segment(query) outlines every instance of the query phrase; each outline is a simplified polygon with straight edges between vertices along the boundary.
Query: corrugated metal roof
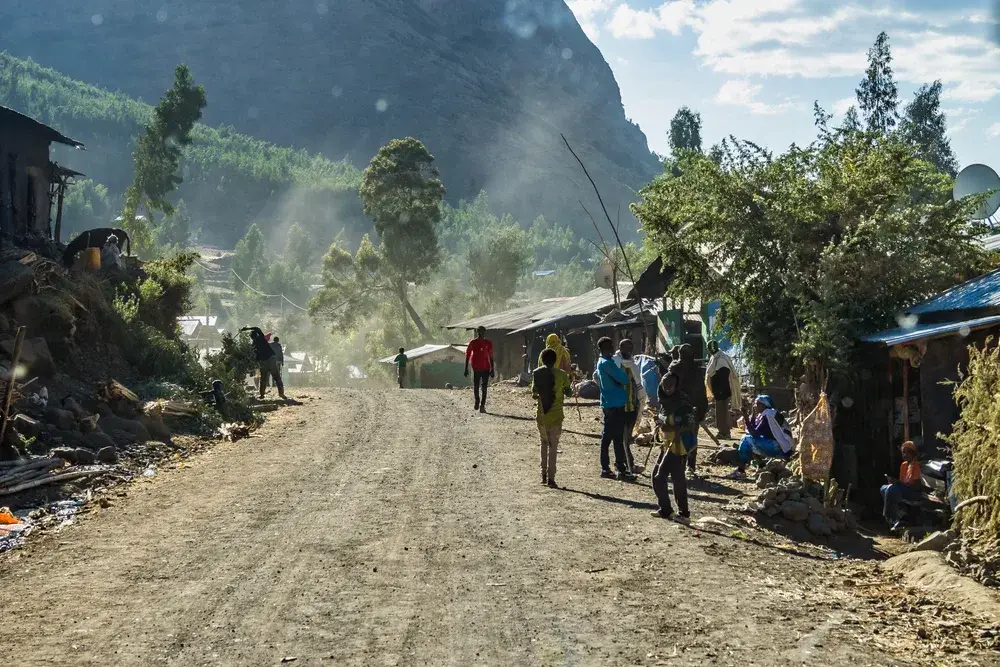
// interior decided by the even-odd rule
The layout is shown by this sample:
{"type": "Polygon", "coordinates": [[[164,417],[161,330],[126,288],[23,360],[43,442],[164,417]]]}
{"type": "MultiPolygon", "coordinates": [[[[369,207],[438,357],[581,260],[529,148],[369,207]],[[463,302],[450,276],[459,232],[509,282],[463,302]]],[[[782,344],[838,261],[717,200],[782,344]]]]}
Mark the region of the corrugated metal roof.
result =
{"type": "Polygon", "coordinates": [[[502,312],[486,315],[446,326],[447,329],[475,329],[483,325],[487,330],[502,331],[510,331],[530,324],[534,316],[569,300],[574,297],[560,297],[547,299],[537,303],[530,304],[502,312]]]}
{"type": "MultiPolygon", "coordinates": [[[[466,351],[466,346],[454,344],[450,345],[446,344],[429,344],[410,350],[404,351],[409,361],[425,356],[439,352],[446,349],[451,348],[464,355],[466,351]]],[[[379,363],[393,363],[396,355],[393,355],[379,360],[379,363]]]]}
{"type": "Polygon", "coordinates": [[[0,123],[18,124],[35,132],[50,142],[56,142],[78,148],[82,148],[83,144],[64,135],[52,128],[28,116],[17,111],[4,106],[0,106],[0,123]]]}
{"type": "MultiPolygon", "coordinates": [[[[511,332],[513,334],[536,329],[556,322],[564,318],[585,315],[596,314],[615,305],[613,290],[606,288],[595,288],[595,289],[557,305],[553,308],[542,312],[534,316],[531,323],[511,332]]],[[[619,283],[619,295],[627,294],[631,287],[631,283],[619,283]]]]}
{"type": "Polygon", "coordinates": [[[1000,307],[1000,269],[968,281],[939,294],[928,300],[907,309],[907,313],[920,314],[953,310],[963,310],[996,307],[1000,307]]]}
{"type": "Polygon", "coordinates": [[[981,241],[982,246],[987,250],[992,251],[1000,250],[1000,234],[996,234],[983,238],[981,241]]]}
{"type": "Polygon", "coordinates": [[[864,336],[862,340],[869,342],[883,343],[888,346],[893,346],[919,340],[943,336],[958,332],[964,335],[974,330],[1000,324],[1000,315],[995,315],[955,322],[919,324],[913,327],[896,328],[864,336]]]}

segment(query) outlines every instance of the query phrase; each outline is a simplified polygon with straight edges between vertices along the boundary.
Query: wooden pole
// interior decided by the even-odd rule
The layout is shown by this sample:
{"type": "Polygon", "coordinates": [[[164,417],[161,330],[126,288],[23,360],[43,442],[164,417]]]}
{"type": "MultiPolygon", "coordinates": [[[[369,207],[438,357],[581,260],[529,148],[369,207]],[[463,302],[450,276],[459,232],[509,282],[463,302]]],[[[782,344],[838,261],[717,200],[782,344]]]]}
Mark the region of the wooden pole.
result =
{"type": "Polygon", "coordinates": [[[65,181],[61,181],[57,190],[57,210],[54,231],[54,239],[56,243],[60,243],[62,214],[63,213],[64,195],[66,187],[65,181]]]}
{"type": "Polygon", "coordinates": [[[902,409],[903,429],[903,441],[910,441],[910,432],[909,417],[908,400],[909,394],[908,390],[909,374],[909,361],[903,358],[903,372],[902,376],[903,388],[903,405],[902,409]]]}
{"type": "Polygon", "coordinates": [[[10,371],[10,375],[3,400],[3,410],[0,416],[0,449],[6,449],[5,442],[6,429],[9,421],[9,411],[12,400],[17,367],[19,360],[25,334],[26,330],[24,326],[20,326],[17,331],[13,349],[12,360],[10,371]]]}

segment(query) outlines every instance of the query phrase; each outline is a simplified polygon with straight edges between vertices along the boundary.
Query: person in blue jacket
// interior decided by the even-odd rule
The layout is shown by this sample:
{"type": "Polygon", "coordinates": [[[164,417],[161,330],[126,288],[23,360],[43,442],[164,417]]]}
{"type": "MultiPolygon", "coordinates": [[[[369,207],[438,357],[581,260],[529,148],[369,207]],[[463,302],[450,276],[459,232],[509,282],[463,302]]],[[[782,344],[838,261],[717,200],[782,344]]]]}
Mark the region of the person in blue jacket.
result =
{"type": "Polygon", "coordinates": [[[621,481],[634,481],[635,476],[629,471],[624,443],[626,416],[627,390],[629,379],[625,371],[616,364],[613,358],[614,348],[612,340],[606,336],[597,341],[600,355],[595,374],[601,391],[600,403],[604,416],[604,428],[601,441],[601,478],[616,478],[621,481]],[[610,469],[609,447],[612,443],[614,447],[617,476],[610,469]]]}

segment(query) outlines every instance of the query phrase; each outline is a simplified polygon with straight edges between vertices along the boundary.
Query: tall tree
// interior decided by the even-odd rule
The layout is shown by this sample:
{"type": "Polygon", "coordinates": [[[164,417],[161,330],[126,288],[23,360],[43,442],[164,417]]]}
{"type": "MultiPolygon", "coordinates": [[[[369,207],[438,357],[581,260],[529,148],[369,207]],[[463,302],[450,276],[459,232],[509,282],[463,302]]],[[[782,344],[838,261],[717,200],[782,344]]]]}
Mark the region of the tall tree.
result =
{"type": "Polygon", "coordinates": [[[137,215],[139,208],[145,208],[150,224],[155,224],[153,213],[157,211],[169,215],[174,210],[167,197],[183,180],[179,173],[180,160],[184,149],[192,143],[191,132],[196,122],[201,118],[206,102],[205,89],[195,83],[189,69],[182,64],[175,69],[173,86],[167,91],[154,109],[152,122],[139,137],[135,154],[135,181],[126,191],[123,217],[125,227],[132,237],[133,244],[141,249],[148,246],[152,240],[149,227],[137,215]]]}
{"type": "Polygon", "coordinates": [[[244,281],[255,288],[260,286],[267,270],[266,245],[264,236],[257,224],[253,222],[244,236],[237,244],[234,252],[231,266],[232,270],[236,275],[232,276],[231,283],[234,290],[240,292],[245,290],[244,281]]]}
{"type": "Polygon", "coordinates": [[[492,309],[501,309],[505,307],[516,291],[518,281],[525,273],[529,267],[532,257],[527,244],[527,235],[512,218],[506,216],[502,221],[482,234],[478,242],[469,249],[466,259],[470,277],[470,284],[476,294],[480,312],[487,312],[492,309]]]}
{"type": "Polygon", "coordinates": [[[862,126],[856,106],[852,105],[848,109],[845,114],[840,130],[843,132],[859,132],[862,130],[862,126]]]}
{"type": "Polygon", "coordinates": [[[182,198],[174,208],[171,214],[164,216],[156,230],[156,238],[161,245],[170,246],[176,246],[182,249],[186,248],[191,241],[192,221],[185,203],[182,198]]]}
{"type": "Polygon", "coordinates": [[[891,65],[892,58],[888,35],[883,31],[878,36],[874,44],[868,52],[868,64],[865,77],[856,90],[861,113],[868,131],[876,134],[887,135],[894,129],[899,119],[898,108],[898,92],[891,65]]]}
{"type": "Polygon", "coordinates": [[[323,287],[310,303],[310,312],[333,322],[335,328],[346,326],[353,319],[340,311],[391,294],[425,339],[430,335],[410,301],[408,286],[425,284],[441,264],[441,255],[438,236],[444,191],[433,156],[419,140],[409,137],[393,140],[379,150],[363,173],[360,193],[364,213],[372,217],[379,243],[376,247],[367,237],[353,258],[335,242],[324,260],[323,287]]]}
{"type": "Polygon", "coordinates": [[[669,142],[673,156],[678,157],[681,152],[688,151],[702,152],[702,140],[701,136],[702,120],[700,114],[683,105],[676,113],[670,123],[669,142]]]}
{"type": "Polygon", "coordinates": [[[956,176],[958,164],[947,136],[946,118],[940,107],[941,80],[930,84],[925,84],[915,93],[914,98],[907,106],[900,127],[900,131],[903,138],[914,146],[918,156],[935,165],[939,170],[952,176],[956,176]]]}
{"type": "Polygon", "coordinates": [[[284,259],[303,270],[310,268],[317,256],[314,242],[310,234],[296,222],[291,225],[287,234],[286,245],[284,251],[284,259]]]}

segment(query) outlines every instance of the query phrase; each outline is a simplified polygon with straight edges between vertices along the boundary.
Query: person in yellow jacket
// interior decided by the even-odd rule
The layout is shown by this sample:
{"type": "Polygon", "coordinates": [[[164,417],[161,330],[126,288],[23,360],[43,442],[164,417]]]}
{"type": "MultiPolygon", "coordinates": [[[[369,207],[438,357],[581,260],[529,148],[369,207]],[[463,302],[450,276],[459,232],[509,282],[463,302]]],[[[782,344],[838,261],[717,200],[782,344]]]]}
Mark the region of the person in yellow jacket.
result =
{"type": "MultiPolygon", "coordinates": [[[[551,349],[555,351],[557,356],[556,358],[555,367],[571,375],[572,371],[571,361],[569,351],[562,343],[558,334],[552,333],[547,336],[546,341],[546,349],[551,349]]],[[[546,351],[543,350],[538,359],[538,367],[544,366],[542,355],[546,351]]]]}

